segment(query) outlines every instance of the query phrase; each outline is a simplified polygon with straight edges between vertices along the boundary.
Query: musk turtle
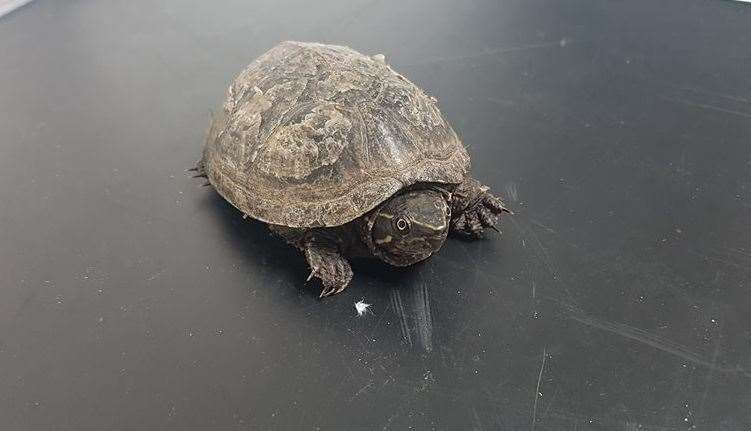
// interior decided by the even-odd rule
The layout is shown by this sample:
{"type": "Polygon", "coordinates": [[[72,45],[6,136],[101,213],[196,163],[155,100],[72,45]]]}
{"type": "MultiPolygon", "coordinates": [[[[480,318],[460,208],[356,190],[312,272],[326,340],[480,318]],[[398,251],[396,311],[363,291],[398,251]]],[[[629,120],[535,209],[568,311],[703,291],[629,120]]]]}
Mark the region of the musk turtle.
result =
{"type": "Polygon", "coordinates": [[[470,237],[480,237],[484,229],[493,228],[506,208],[502,200],[489,193],[489,189],[470,176],[470,161],[467,151],[438,108],[435,100],[386,64],[383,55],[366,56],[346,47],[314,43],[282,42],[256,59],[231,83],[221,110],[213,117],[202,157],[195,168],[197,176],[206,177],[217,192],[244,214],[268,224],[271,230],[302,251],[314,276],[323,283],[321,297],[343,291],[353,276],[348,257],[374,256],[394,266],[406,266],[424,260],[441,247],[450,231],[470,237]]]}

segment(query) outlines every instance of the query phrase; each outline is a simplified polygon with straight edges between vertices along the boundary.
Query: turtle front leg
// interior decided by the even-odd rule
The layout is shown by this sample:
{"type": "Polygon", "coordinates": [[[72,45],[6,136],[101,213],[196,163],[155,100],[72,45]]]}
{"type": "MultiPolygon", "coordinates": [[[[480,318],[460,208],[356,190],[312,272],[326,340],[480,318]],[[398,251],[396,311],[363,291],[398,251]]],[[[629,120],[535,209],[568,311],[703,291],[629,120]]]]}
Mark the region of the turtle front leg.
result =
{"type": "Polygon", "coordinates": [[[505,205],[501,199],[489,193],[489,188],[473,178],[468,178],[453,191],[451,202],[452,210],[451,231],[473,238],[481,238],[484,230],[488,228],[498,231],[495,226],[503,212],[513,214],[505,205]]]}
{"type": "Polygon", "coordinates": [[[324,297],[341,292],[347,287],[353,277],[353,273],[350,264],[342,254],[336,241],[329,238],[317,236],[313,233],[305,242],[302,248],[306,259],[311,270],[308,280],[316,277],[320,279],[323,286],[320,297],[324,297]]]}

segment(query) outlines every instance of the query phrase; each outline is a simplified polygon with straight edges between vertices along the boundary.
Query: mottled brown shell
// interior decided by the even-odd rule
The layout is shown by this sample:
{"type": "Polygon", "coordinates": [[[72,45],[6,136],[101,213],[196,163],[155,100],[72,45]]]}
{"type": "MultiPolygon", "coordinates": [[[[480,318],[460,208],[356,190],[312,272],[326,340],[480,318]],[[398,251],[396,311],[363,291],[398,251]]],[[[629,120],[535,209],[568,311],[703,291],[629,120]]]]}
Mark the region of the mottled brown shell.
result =
{"type": "Polygon", "coordinates": [[[283,42],[256,59],[235,80],[229,88],[223,108],[213,120],[201,164],[211,183],[223,197],[243,212],[264,222],[293,227],[313,227],[342,225],[362,215],[404,187],[420,182],[460,183],[469,170],[469,157],[457,136],[438,110],[436,101],[384,63],[381,57],[368,57],[346,47],[311,43],[283,42]]]}

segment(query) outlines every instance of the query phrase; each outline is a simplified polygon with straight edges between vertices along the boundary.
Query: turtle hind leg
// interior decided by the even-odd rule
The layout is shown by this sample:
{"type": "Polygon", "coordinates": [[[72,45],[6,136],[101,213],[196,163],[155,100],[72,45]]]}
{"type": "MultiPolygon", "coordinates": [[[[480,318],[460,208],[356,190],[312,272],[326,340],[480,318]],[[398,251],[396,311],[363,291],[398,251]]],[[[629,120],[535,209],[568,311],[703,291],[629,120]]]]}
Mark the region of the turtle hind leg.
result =
{"type": "Polygon", "coordinates": [[[452,214],[451,227],[452,231],[471,238],[481,238],[485,229],[499,230],[495,226],[503,213],[513,214],[505,205],[503,200],[491,194],[488,187],[483,185],[474,179],[470,178],[458,186],[452,197],[452,214]]]}
{"type": "Polygon", "coordinates": [[[209,183],[205,167],[204,160],[202,159],[197,162],[195,166],[186,170],[186,172],[193,172],[192,178],[204,178],[208,180],[201,185],[205,187],[211,185],[210,181],[209,183]]]}
{"type": "Polygon", "coordinates": [[[203,158],[202,159],[198,161],[194,167],[186,169],[186,172],[192,172],[194,173],[193,178],[207,178],[207,176],[205,168],[205,164],[203,158]]]}
{"type": "Polygon", "coordinates": [[[314,237],[305,242],[303,250],[306,259],[311,270],[308,280],[315,277],[320,279],[323,286],[320,297],[325,297],[334,294],[341,293],[349,284],[353,276],[353,272],[349,263],[341,253],[336,243],[330,241],[322,240],[314,237]]]}
{"type": "Polygon", "coordinates": [[[323,287],[319,297],[323,297],[342,292],[349,284],[353,276],[351,267],[342,250],[342,245],[347,241],[340,230],[329,228],[306,229],[302,228],[292,228],[284,226],[269,224],[269,229],[290,244],[302,251],[311,271],[307,281],[315,277],[321,280],[323,287]]]}

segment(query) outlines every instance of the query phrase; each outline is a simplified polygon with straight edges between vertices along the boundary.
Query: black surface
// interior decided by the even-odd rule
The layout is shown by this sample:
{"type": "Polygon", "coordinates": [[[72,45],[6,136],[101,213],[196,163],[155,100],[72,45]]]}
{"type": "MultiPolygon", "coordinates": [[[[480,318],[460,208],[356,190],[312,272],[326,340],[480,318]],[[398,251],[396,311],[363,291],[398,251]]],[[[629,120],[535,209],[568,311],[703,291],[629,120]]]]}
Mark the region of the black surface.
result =
{"type": "Polygon", "coordinates": [[[751,7],[742,3],[713,1],[344,1],[314,5],[308,2],[108,1],[38,1],[0,20],[0,418],[3,430],[288,429],[659,430],[751,430],[751,342],[751,7]],[[211,107],[218,104],[230,79],[259,54],[284,38],[342,43],[367,53],[385,53],[391,64],[436,97],[470,149],[476,175],[506,197],[518,215],[503,222],[504,236],[477,242],[450,241],[430,262],[396,273],[371,262],[357,262],[354,285],[341,295],[319,302],[316,287],[305,287],[306,268],[302,257],[182,172],[198,158],[211,107]],[[363,298],[374,313],[358,318],[352,303],[363,298]]]}

